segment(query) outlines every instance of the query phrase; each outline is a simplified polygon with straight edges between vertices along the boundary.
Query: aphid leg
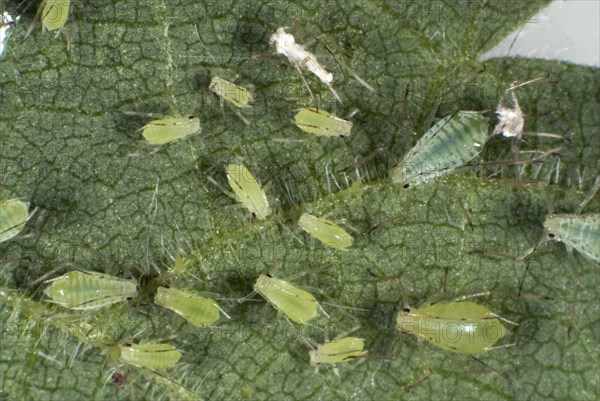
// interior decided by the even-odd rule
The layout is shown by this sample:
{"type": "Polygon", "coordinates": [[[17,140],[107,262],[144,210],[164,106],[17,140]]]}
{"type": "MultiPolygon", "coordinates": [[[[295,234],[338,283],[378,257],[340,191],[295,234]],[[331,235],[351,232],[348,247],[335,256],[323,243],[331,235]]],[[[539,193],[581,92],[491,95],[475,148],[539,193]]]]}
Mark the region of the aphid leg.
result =
{"type": "Polygon", "coordinates": [[[465,205],[463,200],[459,193],[452,189],[439,185],[438,185],[436,189],[440,189],[444,191],[448,194],[455,198],[455,199],[462,211],[465,220],[471,229],[471,231],[475,231],[474,230],[470,213],[468,209],[465,205]]]}
{"type": "MultiPolygon", "coordinates": [[[[507,380],[509,379],[508,375],[505,373],[498,370],[487,364],[481,360],[472,355],[469,356],[474,360],[478,362],[489,369],[503,378],[507,380]]],[[[496,348],[500,348],[498,347],[493,347],[496,348]]]]}
{"type": "Polygon", "coordinates": [[[209,175],[206,176],[206,177],[208,181],[214,185],[219,189],[227,196],[237,201],[238,199],[233,192],[230,191],[226,189],[214,179],[209,175]]]}
{"type": "Polygon", "coordinates": [[[399,288],[403,302],[403,308],[407,309],[411,308],[408,302],[408,294],[400,278],[395,276],[387,276],[379,275],[374,272],[370,269],[367,268],[367,272],[373,277],[378,280],[390,280],[394,281],[399,288]]]}
{"type": "Polygon", "coordinates": [[[445,298],[447,294],[448,276],[448,272],[449,270],[447,266],[445,269],[444,276],[442,284],[442,288],[440,292],[430,297],[423,302],[423,306],[428,306],[438,302],[445,298]]]}
{"type": "Polygon", "coordinates": [[[368,154],[367,155],[356,160],[351,164],[348,165],[337,171],[337,173],[343,172],[347,172],[353,169],[357,169],[362,165],[379,154],[384,153],[388,151],[387,148],[383,147],[377,147],[376,149],[372,151],[368,154]]]}
{"type": "Polygon", "coordinates": [[[409,391],[420,385],[430,378],[431,372],[429,368],[424,368],[423,371],[423,375],[421,378],[406,386],[405,387],[405,391],[409,391]]]}
{"type": "Polygon", "coordinates": [[[400,219],[406,219],[409,214],[410,208],[412,204],[412,197],[408,197],[407,201],[404,206],[402,212],[398,215],[387,218],[371,226],[367,234],[370,235],[375,231],[379,229],[383,226],[387,224],[392,223],[400,219]]]}

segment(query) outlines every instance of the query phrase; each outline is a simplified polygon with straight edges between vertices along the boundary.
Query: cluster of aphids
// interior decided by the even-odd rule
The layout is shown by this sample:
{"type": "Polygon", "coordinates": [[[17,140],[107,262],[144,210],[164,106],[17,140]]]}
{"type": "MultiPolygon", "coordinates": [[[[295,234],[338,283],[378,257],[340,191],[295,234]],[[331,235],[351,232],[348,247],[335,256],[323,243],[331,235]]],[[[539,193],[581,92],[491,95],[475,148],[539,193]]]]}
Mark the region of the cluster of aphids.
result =
{"type": "MultiPolygon", "coordinates": [[[[406,188],[424,184],[438,177],[449,174],[468,163],[479,155],[487,141],[494,135],[516,138],[516,144],[529,134],[524,132],[524,118],[514,91],[521,86],[544,78],[513,84],[506,92],[512,103],[512,107],[504,106],[501,99],[497,109],[499,120],[492,134],[488,134],[488,118],[474,111],[459,111],[443,118],[433,125],[390,172],[392,182],[406,188]]],[[[427,303],[418,308],[410,308],[403,286],[399,281],[405,303],[397,316],[397,329],[414,335],[444,350],[472,356],[493,349],[497,341],[507,333],[501,321],[512,323],[482,305],[466,301],[427,303]],[[447,336],[434,335],[444,325],[454,331],[447,336]],[[460,340],[450,342],[447,337],[460,340]]],[[[137,282],[93,272],[72,271],[50,281],[44,292],[52,302],[69,309],[88,310],[102,308],[137,296],[137,282]]],[[[545,238],[560,241],[596,262],[600,262],[600,214],[580,215],[584,201],[575,214],[550,214],[544,222],[545,238]]],[[[292,322],[303,325],[317,316],[320,306],[312,294],[285,281],[268,275],[260,275],[253,288],[292,322]]],[[[178,314],[194,326],[204,327],[214,324],[224,312],[215,301],[190,291],[162,286],[157,289],[153,302],[178,314]]],[[[158,370],[172,367],[180,360],[181,352],[170,344],[149,341],[111,347],[111,359],[137,367],[158,370]]],[[[263,220],[273,214],[268,198],[253,174],[243,164],[229,164],[226,169],[227,179],[236,199],[257,219],[263,220]]],[[[341,98],[332,85],[333,75],[320,64],[317,59],[281,27],[269,38],[277,53],[284,55],[299,72],[304,67],[316,76],[341,104],[341,98]]],[[[163,145],[200,132],[200,119],[191,116],[164,118],[152,121],[141,128],[143,137],[152,145],[163,145]]],[[[364,349],[364,340],[356,337],[345,337],[324,343],[309,351],[311,363],[315,365],[334,365],[369,357],[364,349]]],[[[316,108],[302,108],[294,117],[295,124],[307,133],[323,136],[346,137],[351,134],[352,122],[316,108]]],[[[298,221],[300,227],[327,247],[342,250],[353,246],[354,238],[336,223],[304,212],[298,221]]],[[[0,202],[0,243],[16,236],[35,212],[29,213],[29,203],[16,199],[0,202]]],[[[214,76],[208,88],[231,105],[241,109],[248,107],[253,97],[250,91],[214,76]]],[[[45,0],[42,4],[41,18],[46,30],[59,30],[66,22],[66,17],[56,22],[47,21],[54,7],[66,6],[61,15],[68,15],[69,2],[45,0]]],[[[532,133],[540,137],[564,138],[558,134],[532,133]]],[[[356,79],[367,88],[374,91],[372,87],[352,72],[356,79]]],[[[600,184],[599,179],[586,200],[590,199],[600,184]]],[[[538,245],[520,257],[529,257],[538,245]]],[[[540,151],[544,156],[554,151],[540,151]]]]}

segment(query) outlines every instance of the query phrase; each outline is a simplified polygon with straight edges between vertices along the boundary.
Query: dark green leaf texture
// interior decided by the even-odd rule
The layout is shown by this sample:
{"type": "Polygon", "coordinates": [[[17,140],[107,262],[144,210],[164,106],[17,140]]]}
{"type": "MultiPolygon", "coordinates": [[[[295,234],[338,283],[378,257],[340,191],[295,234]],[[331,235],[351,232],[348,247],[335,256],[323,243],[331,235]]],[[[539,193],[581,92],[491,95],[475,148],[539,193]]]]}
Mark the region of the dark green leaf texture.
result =
{"type": "MultiPolygon", "coordinates": [[[[531,297],[514,297],[525,263],[470,254],[476,248],[517,255],[538,240],[549,205],[557,212],[573,212],[599,172],[600,81],[597,70],[549,61],[509,59],[487,62],[485,73],[445,98],[434,116],[439,118],[459,110],[494,110],[502,91],[514,80],[527,80],[549,72],[559,83],[531,85],[518,93],[528,118],[526,130],[568,134],[573,142],[560,158],[550,156],[543,165],[490,167],[490,171],[470,170],[409,191],[390,185],[386,172],[420,137],[437,96],[480,67],[475,58],[532,15],[544,3],[348,1],[95,1],[80,3],[70,21],[72,50],[67,53],[68,28],[58,39],[37,29],[21,44],[34,10],[17,26],[0,61],[2,170],[1,198],[22,197],[41,209],[19,237],[2,244],[0,385],[3,399],[505,399],[598,399],[600,387],[598,372],[600,330],[598,266],[575,252],[571,259],[561,243],[547,243],[533,259],[523,288],[531,297]],[[51,278],[73,267],[138,279],[143,286],[169,267],[177,255],[183,256],[184,268],[171,285],[216,293],[231,317],[210,328],[198,329],[168,311],[153,305],[150,297],[92,313],[69,312],[42,301],[40,276],[62,266],[51,278]],[[509,375],[507,380],[466,356],[453,355],[395,332],[395,316],[402,300],[392,281],[376,281],[367,271],[402,277],[413,306],[440,291],[445,268],[449,269],[449,298],[486,291],[498,292],[476,301],[518,324],[505,342],[517,345],[478,356],[484,363],[509,375]],[[302,44],[320,33],[329,35],[311,48],[335,75],[335,86],[346,103],[344,113],[358,107],[352,136],[344,140],[309,137],[290,123],[296,108],[310,105],[310,98],[295,70],[273,62],[268,36],[286,24],[302,44]],[[250,293],[256,276],[270,271],[316,293],[329,314],[304,327],[292,325],[257,298],[240,304],[235,300],[250,293]],[[261,224],[206,180],[208,175],[225,185],[225,164],[241,159],[266,186],[278,213],[261,224]],[[106,346],[126,341],[151,339],[170,342],[185,352],[178,367],[160,374],[109,362],[106,346]],[[308,349],[301,337],[319,343],[358,328],[353,334],[364,338],[372,358],[318,373],[308,363],[308,349]],[[200,116],[203,133],[152,151],[136,130],[149,120],[120,111],[200,116]],[[299,230],[295,221],[304,210],[344,224],[355,236],[355,245],[345,252],[328,250],[299,230]],[[206,88],[213,74],[254,89],[254,107],[243,114],[253,123],[246,127],[229,106],[223,109],[206,88]],[[360,75],[382,91],[379,98],[337,69],[323,44],[360,75]],[[566,328],[578,271],[580,283],[573,335],[568,339],[566,328]],[[382,145],[389,150],[346,174],[339,170],[382,145]],[[455,195],[471,210],[474,230],[469,229],[455,195]],[[126,377],[123,390],[110,382],[114,370],[126,377]],[[419,380],[427,368],[432,376],[409,392],[405,388],[419,380]],[[394,361],[374,358],[399,352],[394,361]],[[411,85],[407,104],[403,102],[406,85],[411,85]],[[370,227],[385,222],[369,235],[370,227]]],[[[483,161],[509,158],[509,143],[494,137],[482,152],[483,161]]],[[[324,108],[335,107],[330,92],[312,77],[306,76],[324,108]]],[[[526,147],[550,147],[552,142],[531,140],[526,147]]],[[[586,213],[600,210],[597,198],[586,207],[586,213]]]]}

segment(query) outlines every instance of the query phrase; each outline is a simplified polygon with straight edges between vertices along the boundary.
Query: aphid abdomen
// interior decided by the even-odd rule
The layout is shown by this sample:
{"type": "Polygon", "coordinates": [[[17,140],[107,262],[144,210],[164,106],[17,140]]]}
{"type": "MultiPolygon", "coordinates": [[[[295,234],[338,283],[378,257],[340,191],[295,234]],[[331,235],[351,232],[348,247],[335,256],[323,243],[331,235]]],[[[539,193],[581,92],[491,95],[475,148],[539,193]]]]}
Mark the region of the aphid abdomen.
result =
{"type": "Polygon", "coordinates": [[[454,302],[450,303],[440,303],[419,308],[413,308],[410,312],[402,311],[397,315],[397,330],[413,334],[417,337],[426,340],[439,347],[448,351],[466,354],[478,354],[488,350],[507,333],[504,327],[497,318],[495,314],[485,307],[469,302],[454,302]]]}
{"type": "Polygon", "coordinates": [[[445,117],[428,130],[424,135],[391,172],[393,182],[407,187],[427,182],[431,179],[451,173],[455,169],[467,163],[480,153],[487,139],[488,119],[475,112],[461,111],[454,115],[445,117]]]}
{"type": "Polygon", "coordinates": [[[546,218],[544,226],[553,239],[560,241],[569,246],[574,248],[595,262],[600,263],[600,214],[576,215],[566,215],[552,215],[546,218]]]}

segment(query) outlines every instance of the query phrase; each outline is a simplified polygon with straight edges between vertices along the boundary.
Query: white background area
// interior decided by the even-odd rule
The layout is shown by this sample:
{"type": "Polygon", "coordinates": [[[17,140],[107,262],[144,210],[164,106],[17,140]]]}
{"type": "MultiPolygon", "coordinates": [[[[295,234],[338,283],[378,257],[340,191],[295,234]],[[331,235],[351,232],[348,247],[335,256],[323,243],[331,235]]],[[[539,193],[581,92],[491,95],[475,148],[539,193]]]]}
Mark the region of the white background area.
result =
{"type": "MultiPolygon", "coordinates": [[[[587,66],[600,67],[600,0],[555,0],[528,21],[523,27],[519,27],[494,48],[478,57],[480,61],[498,57],[517,56],[564,61],[587,66]],[[510,46],[517,34],[519,35],[509,53],[510,46]]],[[[506,2],[508,7],[510,2],[506,2]]]]}

